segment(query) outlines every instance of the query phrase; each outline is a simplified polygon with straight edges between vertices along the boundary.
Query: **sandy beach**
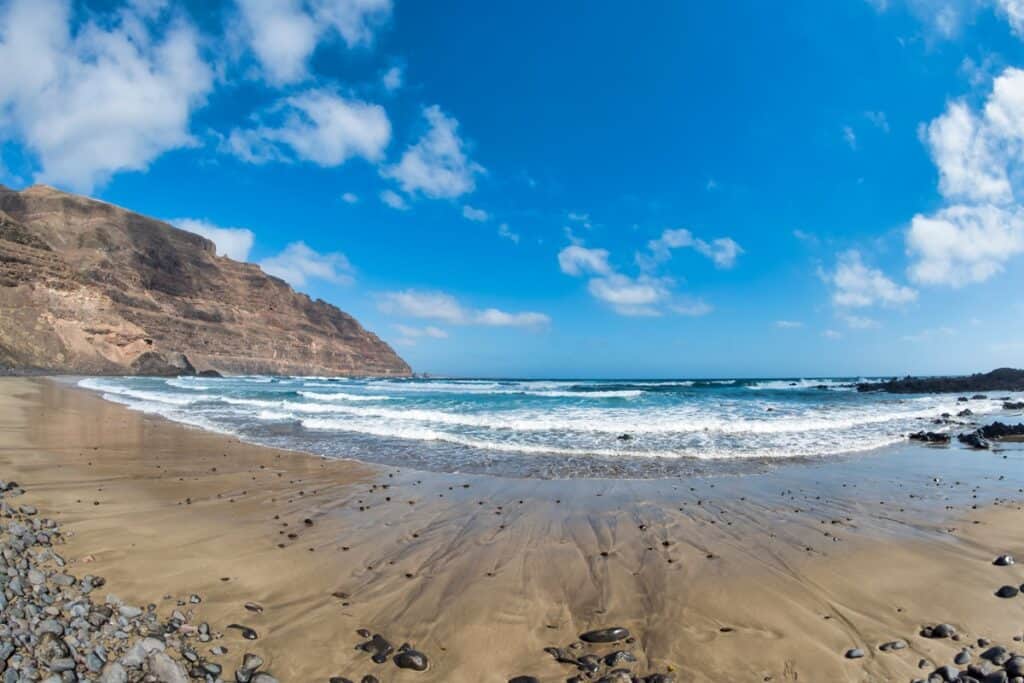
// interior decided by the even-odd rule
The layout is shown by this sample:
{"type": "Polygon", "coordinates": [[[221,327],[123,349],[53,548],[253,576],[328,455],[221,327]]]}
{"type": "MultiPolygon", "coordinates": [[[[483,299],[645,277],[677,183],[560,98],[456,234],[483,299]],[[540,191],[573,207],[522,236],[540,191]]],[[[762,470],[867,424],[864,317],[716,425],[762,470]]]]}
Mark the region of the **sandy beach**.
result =
{"type": "Polygon", "coordinates": [[[539,480],[424,473],[269,449],[132,411],[60,380],[7,378],[0,380],[0,478],[18,481],[27,491],[22,498],[59,523],[68,538],[61,550],[73,574],[94,573],[107,578],[106,592],[168,612],[181,595],[199,594],[198,617],[220,629],[237,622],[257,630],[258,640],[244,642],[236,629],[224,631],[224,669],[229,673],[243,650],[258,653],[281,681],[318,681],[371,674],[383,681],[506,681],[522,674],[559,682],[579,673],[543,650],[569,647],[586,630],[615,626],[627,627],[636,641],[586,649],[603,655],[624,648],[638,660],[629,667],[637,674],[673,673],[679,681],[896,681],[922,679],[969,646],[976,662],[978,637],[1011,647],[1024,631],[1024,602],[994,597],[1001,584],[1021,584],[1021,570],[991,564],[999,553],[1024,554],[1021,449],[978,453],[915,447],[824,463],[782,466],[764,474],[655,480],[539,480]],[[430,668],[423,673],[375,663],[358,649],[358,628],[381,634],[396,645],[407,642],[430,657],[430,668]],[[921,638],[921,628],[943,622],[956,625],[961,640],[921,638]],[[905,640],[905,649],[883,652],[880,643],[905,640]],[[845,658],[850,648],[863,649],[864,658],[845,658]],[[262,614],[245,610],[247,601],[262,605],[262,614]]]}

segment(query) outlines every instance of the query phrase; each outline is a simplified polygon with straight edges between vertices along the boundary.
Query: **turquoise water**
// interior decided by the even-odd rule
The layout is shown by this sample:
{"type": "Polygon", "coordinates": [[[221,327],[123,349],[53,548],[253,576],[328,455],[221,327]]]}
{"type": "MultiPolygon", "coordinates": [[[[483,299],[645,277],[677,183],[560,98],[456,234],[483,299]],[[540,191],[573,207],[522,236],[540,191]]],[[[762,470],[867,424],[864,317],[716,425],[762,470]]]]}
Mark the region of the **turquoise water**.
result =
{"type": "MultiPolygon", "coordinates": [[[[735,470],[791,460],[828,457],[867,451],[905,441],[908,431],[945,428],[930,423],[943,412],[956,413],[966,407],[953,396],[904,396],[856,392],[851,384],[864,378],[836,378],[606,381],[461,379],[401,380],[250,376],[227,378],[86,378],[79,385],[101,392],[107,399],[188,424],[237,435],[250,441],[340,457],[446,472],[475,472],[534,477],[653,477],[735,470]]],[[[967,404],[978,417],[1002,416],[1002,394],[967,404]]]]}

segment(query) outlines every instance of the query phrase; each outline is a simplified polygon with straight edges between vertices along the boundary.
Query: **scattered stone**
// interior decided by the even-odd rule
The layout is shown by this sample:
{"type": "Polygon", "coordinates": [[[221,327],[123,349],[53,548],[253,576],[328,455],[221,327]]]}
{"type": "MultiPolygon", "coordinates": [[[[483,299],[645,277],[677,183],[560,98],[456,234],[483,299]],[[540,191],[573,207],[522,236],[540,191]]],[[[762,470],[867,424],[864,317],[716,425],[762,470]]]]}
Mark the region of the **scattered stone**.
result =
{"type": "Polygon", "coordinates": [[[1004,567],[1013,565],[1015,562],[1013,556],[1009,554],[1003,554],[998,556],[997,556],[993,562],[994,565],[1004,567]]]}
{"type": "Polygon", "coordinates": [[[864,657],[865,655],[864,651],[858,648],[854,648],[846,651],[845,656],[848,659],[859,659],[864,657]]]}
{"type": "Polygon", "coordinates": [[[584,633],[579,636],[580,640],[589,643],[611,643],[620,641],[629,637],[629,631],[621,627],[611,627],[607,628],[589,631],[584,633]]]}
{"type": "Polygon", "coordinates": [[[997,590],[995,594],[997,597],[1004,598],[1013,598],[1017,596],[1020,592],[1017,587],[1008,585],[1004,585],[997,590]]]}

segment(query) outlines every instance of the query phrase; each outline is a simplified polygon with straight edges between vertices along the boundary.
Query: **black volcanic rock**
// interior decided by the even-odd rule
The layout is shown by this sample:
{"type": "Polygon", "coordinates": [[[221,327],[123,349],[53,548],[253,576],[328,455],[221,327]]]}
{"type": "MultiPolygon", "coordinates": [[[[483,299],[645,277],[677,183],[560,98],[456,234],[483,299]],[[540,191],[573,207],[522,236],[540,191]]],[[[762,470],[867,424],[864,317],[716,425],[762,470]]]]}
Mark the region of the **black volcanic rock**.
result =
{"type": "Polygon", "coordinates": [[[861,392],[884,392],[901,394],[924,393],[972,393],[986,391],[1024,391],[1024,370],[1008,368],[999,368],[988,373],[965,376],[935,377],[907,377],[882,382],[857,384],[857,390],[861,392]]]}
{"type": "Polygon", "coordinates": [[[237,262],[217,255],[214,243],[203,237],[109,204],[39,185],[15,192],[0,185],[0,373],[42,372],[97,375],[280,374],[351,376],[409,376],[411,370],[392,348],[336,307],[293,290],[286,282],[263,272],[257,265],[237,262]]]}

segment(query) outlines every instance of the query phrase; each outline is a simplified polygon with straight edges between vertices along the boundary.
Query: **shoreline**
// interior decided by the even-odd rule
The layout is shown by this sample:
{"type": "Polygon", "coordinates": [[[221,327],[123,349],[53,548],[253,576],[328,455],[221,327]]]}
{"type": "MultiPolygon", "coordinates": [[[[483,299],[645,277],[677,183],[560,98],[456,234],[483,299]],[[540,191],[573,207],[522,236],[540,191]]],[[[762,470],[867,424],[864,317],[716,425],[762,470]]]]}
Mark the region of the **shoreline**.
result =
{"type": "MultiPolygon", "coordinates": [[[[519,674],[561,681],[573,672],[544,653],[544,647],[567,647],[584,630],[622,624],[633,633],[637,672],[676,672],[685,680],[819,680],[908,680],[919,675],[918,658],[946,664],[953,645],[917,638],[921,625],[948,621],[971,633],[1009,642],[1019,629],[1020,606],[991,597],[1003,575],[989,564],[998,552],[1024,553],[1011,531],[1022,513],[1007,502],[1024,482],[1005,465],[1020,460],[1019,452],[978,454],[956,451],[884,456],[854,463],[788,467],[762,475],[662,480],[545,480],[425,473],[272,449],[135,412],[81,389],[42,379],[2,379],[3,422],[0,468],[28,487],[27,499],[71,531],[66,550],[72,558],[93,557],[87,571],[105,576],[111,591],[143,605],[166,593],[203,593],[201,612],[212,623],[245,622],[260,632],[261,655],[281,681],[327,680],[330,676],[405,681],[505,681],[519,674]],[[367,654],[355,651],[360,627],[382,633],[397,645],[405,640],[431,657],[431,668],[422,673],[372,663],[367,654]],[[912,644],[903,654],[877,652],[876,644],[899,637],[912,644]],[[943,606],[921,585],[959,587],[943,606]],[[869,655],[852,663],[842,653],[857,646],[869,655]],[[249,600],[266,608],[255,618],[242,607],[249,600]]],[[[226,638],[232,657],[247,644],[226,638]]]]}

